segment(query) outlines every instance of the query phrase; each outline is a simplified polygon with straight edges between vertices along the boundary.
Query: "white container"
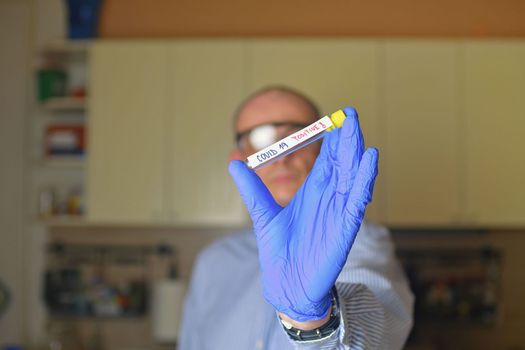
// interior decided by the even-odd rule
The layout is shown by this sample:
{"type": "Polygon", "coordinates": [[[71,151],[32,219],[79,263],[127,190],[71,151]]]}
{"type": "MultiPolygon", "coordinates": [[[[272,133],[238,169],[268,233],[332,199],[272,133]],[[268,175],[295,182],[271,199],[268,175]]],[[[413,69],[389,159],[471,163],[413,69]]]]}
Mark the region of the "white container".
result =
{"type": "Polygon", "coordinates": [[[178,340],[183,304],[187,287],[186,283],[180,279],[166,279],[154,283],[152,294],[152,321],[153,335],[155,340],[160,343],[174,343],[178,340]]]}

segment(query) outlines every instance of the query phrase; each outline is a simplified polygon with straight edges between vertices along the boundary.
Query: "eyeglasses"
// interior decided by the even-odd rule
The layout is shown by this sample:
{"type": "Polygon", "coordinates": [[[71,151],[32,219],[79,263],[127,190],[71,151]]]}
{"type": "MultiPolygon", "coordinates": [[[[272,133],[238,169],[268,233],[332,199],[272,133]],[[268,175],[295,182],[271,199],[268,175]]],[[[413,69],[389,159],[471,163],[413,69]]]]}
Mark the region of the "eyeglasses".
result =
{"type": "Polygon", "coordinates": [[[279,123],[270,123],[259,125],[246,131],[236,134],[236,143],[238,148],[248,153],[254,153],[304,128],[310,124],[286,122],[281,122],[279,123]]]}

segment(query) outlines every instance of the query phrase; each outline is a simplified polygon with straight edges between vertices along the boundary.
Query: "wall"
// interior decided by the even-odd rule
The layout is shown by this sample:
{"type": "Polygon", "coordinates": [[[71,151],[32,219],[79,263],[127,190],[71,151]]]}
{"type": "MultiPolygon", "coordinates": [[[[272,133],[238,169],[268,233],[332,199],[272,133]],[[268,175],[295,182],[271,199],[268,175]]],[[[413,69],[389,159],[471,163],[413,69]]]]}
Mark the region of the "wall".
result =
{"type": "Polygon", "coordinates": [[[384,36],[525,36],[525,2],[518,0],[435,0],[431,1],[403,0],[394,1],[384,0],[367,1],[351,0],[283,0],[225,0],[221,1],[205,0],[196,1],[148,0],[105,0],[101,20],[100,33],[101,37],[163,37],[186,36],[275,36],[280,35],[297,36],[336,35],[384,36]]]}
{"type": "Polygon", "coordinates": [[[25,245],[26,241],[23,221],[24,209],[24,193],[23,189],[24,171],[24,146],[25,120],[27,97],[27,70],[29,54],[30,18],[30,7],[27,1],[12,0],[8,1],[2,0],[0,4],[0,46],[3,50],[0,59],[0,126],[0,278],[8,287],[12,297],[11,303],[6,313],[0,319],[0,346],[6,342],[18,343],[23,341],[24,336],[26,282],[24,277],[27,270],[27,263],[25,245]]]}
{"type": "Polygon", "coordinates": [[[46,232],[41,226],[37,227],[29,213],[35,203],[28,201],[28,184],[31,180],[30,172],[32,165],[28,153],[29,144],[31,116],[34,112],[33,79],[33,69],[39,50],[46,44],[53,40],[62,39],[65,27],[64,18],[63,0],[0,0],[0,93],[0,277],[8,286],[12,295],[12,301],[6,314],[0,318],[0,348],[6,343],[32,344],[40,341],[44,335],[44,323],[45,315],[40,300],[40,284],[43,261],[42,247],[46,240],[46,232]]]}
{"type": "Polygon", "coordinates": [[[36,189],[42,181],[37,174],[42,173],[42,168],[40,168],[35,160],[37,152],[34,152],[35,140],[35,128],[43,116],[37,105],[35,95],[35,69],[39,63],[43,49],[52,42],[63,40],[65,36],[65,17],[64,0],[28,0],[31,10],[29,41],[28,49],[29,60],[26,66],[28,97],[25,102],[28,107],[26,115],[27,124],[26,129],[27,148],[24,157],[28,160],[26,169],[27,173],[25,184],[26,191],[25,196],[24,227],[27,236],[25,250],[27,265],[25,272],[25,288],[23,297],[26,308],[26,317],[23,327],[25,335],[24,343],[30,345],[40,344],[46,337],[46,316],[45,309],[41,301],[42,272],[45,264],[44,257],[44,247],[47,241],[47,231],[45,225],[36,218],[36,189]]]}

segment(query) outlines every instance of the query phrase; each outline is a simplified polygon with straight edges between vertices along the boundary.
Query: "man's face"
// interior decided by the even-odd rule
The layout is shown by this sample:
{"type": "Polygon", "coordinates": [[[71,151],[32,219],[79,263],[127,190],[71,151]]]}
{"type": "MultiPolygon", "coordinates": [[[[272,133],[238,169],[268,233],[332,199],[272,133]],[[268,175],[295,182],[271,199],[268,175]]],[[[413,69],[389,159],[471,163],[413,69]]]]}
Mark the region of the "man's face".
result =
{"type": "MultiPolygon", "coordinates": [[[[246,136],[246,132],[261,125],[274,123],[278,125],[275,129],[280,139],[296,131],[302,125],[306,126],[317,119],[310,106],[297,96],[279,91],[271,91],[253,98],[241,110],[235,126],[235,132],[246,136]]],[[[270,191],[277,202],[282,206],[287,205],[305,180],[313,165],[320,149],[320,143],[316,142],[281,159],[257,171],[257,173],[270,191]]],[[[248,140],[241,139],[239,147],[231,153],[230,158],[243,160],[258,150],[248,140]]]]}

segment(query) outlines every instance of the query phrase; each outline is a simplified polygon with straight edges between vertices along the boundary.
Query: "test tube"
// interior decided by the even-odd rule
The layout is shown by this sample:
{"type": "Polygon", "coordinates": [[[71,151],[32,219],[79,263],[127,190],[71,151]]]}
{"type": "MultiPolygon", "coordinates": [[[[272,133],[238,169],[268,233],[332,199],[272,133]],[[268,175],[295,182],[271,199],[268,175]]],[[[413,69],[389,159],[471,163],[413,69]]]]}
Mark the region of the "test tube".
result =
{"type": "Polygon", "coordinates": [[[335,112],[321,118],[304,128],[278,141],[249,156],[245,161],[248,167],[254,170],[257,170],[274,162],[320,139],[333,129],[341,127],[346,117],[345,113],[341,109],[335,112]]]}

